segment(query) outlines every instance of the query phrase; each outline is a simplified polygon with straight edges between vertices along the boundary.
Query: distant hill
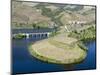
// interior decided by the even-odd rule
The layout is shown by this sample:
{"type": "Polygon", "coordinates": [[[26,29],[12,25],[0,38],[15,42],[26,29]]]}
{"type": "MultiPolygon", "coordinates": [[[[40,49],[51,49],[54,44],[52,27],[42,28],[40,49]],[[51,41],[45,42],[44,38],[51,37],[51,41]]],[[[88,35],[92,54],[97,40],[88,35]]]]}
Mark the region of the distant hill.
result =
{"type": "Polygon", "coordinates": [[[41,27],[45,27],[47,28],[52,26],[52,23],[57,23],[55,24],[62,26],[60,25],[65,25],[69,23],[69,21],[86,21],[86,23],[92,23],[92,24],[94,23],[95,25],[95,7],[93,6],[89,6],[77,5],[63,4],[47,3],[40,3],[28,2],[12,1],[12,28],[32,28],[34,23],[35,25],[36,23],[36,25],[41,27]]]}
{"type": "Polygon", "coordinates": [[[12,2],[12,27],[16,28],[17,27],[21,27],[21,25],[23,29],[24,25],[26,27],[30,27],[31,25],[31,24],[35,23],[39,22],[37,23],[42,22],[40,23],[45,22],[47,24],[51,22],[50,18],[45,16],[41,15],[41,10],[39,10],[35,8],[33,8],[35,7],[28,4],[21,2],[12,2]]]}

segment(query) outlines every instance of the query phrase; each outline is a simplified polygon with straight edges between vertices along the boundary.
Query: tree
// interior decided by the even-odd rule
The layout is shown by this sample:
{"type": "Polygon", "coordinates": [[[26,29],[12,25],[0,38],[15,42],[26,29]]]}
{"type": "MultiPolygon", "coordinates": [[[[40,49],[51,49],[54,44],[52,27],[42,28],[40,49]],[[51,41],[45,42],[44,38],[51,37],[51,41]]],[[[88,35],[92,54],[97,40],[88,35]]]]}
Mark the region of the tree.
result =
{"type": "Polygon", "coordinates": [[[32,25],[33,29],[36,28],[36,24],[34,22],[32,25]]]}
{"type": "Polygon", "coordinates": [[[40,26],[37,26],[37,29],[40,29],[40,26]]]}

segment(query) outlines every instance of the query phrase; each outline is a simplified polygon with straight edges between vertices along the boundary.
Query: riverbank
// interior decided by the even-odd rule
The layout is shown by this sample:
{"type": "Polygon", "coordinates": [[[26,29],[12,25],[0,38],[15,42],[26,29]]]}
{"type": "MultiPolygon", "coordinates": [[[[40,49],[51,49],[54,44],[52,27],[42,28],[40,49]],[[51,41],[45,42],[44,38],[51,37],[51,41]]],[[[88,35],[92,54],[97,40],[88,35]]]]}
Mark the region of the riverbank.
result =
{"type": "Polygon", "coordinates": [[[91,26],[93,27],[90,27],[84,30],[79,31],[67,32],[66,31],[64,28],[62,28],[58,31],[61,33],[58,34],[43,40],[36,42],[30,46],[29,50],[30,48],[30,51],[31,55],[43,61],[50,62],[50,63],[63,64],[72,64],[80,62],[84,60],[87,54],[87,48],[84,44],[84,42],[90,39],[94,39],[95,37],[95,27],[91,26]]]}
{"type": "MultiPolygon", "coordinates": [[[[35,42],[32,42],[34,40],[30,38],[30,39],[27,39],[27,40],[25,39],[25,40],[13,40],[12,43],[13,46],[12,47],[13,47],[13,55],[15,56],[13,58],[14,60],[13,60],[14,64],[13,65],[14,67],[13,69],[14,69],[14,73],[22,73],[23,72],[23,73],[28,73],[28,72],[48,72],[48,71],[59,71],[59,70],[67,70],[68,69],[69,70],[70,67],[68,67],[69,66],[69,64],[68,65],[65,64],[65,65],[64,64],[57,64],[57,63],[53,64],[51,62],[50,63],[46,61],[44,63],[43,60],[38,59],[32,55],[30,54],[29,49],[26,47],[29,46],[29,45],[31,46],[32,44],[34,44],[35,42]],[[30,42],[32,42],[31,45],[30,45],[30,42]],[[23,69],[20,69],[21,66],[23,69]],[[42,71],[40,71],[40,67],[42,71]],[[38,67],[38,68],[35,68],[35,67],[38,67]],[[27,64],[26,66],[25,64],[27,64]],[[27,59],[29,59],[27,60],[27,59]],[[18,67],[18,66],[20,66],[18,67]],[[28,67],[26,68],[26,67],[28,67]],[[66,69],[66,68],[68,68],[66,69]]],[[[96,50],[94,45],[95,45],[95,41],[88,42],[86,43],[86,47],[88,48],[88,52],[87,52],[87,55],[86,58],[82,61],[76,64],[71,64],[75,66],[73,68],[74,70],[79,70],[80,69],[82,70],[82,69],[87,69],[88,68],[88,69],[91,69],[92,68],[92,69],[95,67],[95,50],[96,50]],[[91,56],[91,55],[93,55],[91,56]],[[90,66],[90,65],[92,65],[90,66]],[[83,67],[83,66],[85,66],[83,67]],[[80,64],[81,64],[81,65],[80,64]]],[[[72,70],[72,69],[71,70],[72,70]]]]}
{"type": "Polygon", "coordinates": [[[30,45],[29,50],[31,55],[43,61],[50,62],[50,63],[63,64],[72,64],[80,62],[84,60],[87,54],[87,52],[79,47],[78,44],[74,44],[77,40],[77,39],[66,37],[65,38],[66,34],[59,34],[53,37],[49,37],[51,38],[46,39],[36,42],[35,43],[30,45]]]}

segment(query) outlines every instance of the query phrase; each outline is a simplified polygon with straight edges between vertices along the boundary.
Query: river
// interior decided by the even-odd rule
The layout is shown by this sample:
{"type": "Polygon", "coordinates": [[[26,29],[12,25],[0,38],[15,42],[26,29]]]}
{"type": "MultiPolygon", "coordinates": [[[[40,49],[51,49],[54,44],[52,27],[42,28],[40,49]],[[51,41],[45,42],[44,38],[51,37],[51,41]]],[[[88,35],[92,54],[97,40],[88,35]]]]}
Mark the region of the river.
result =
{"type": "Polygon", "coordinates": [[[28,52],[28,47],[31,42],[33,42],[41,40],[47,38],[46,35],[45,37],[39,38],[31,37],[28,39],[17,40],[17,39],[12,40],[12,71],[14,74],[19,73],[32,73],[47,72],[54,72],[61,71],[76,70],[80,70],[95,69],[96,67],[96,41],[91,41],[86,43],[85,45],[87,46],[88,50],[86,59],[82,62],[78,64],[71,65],[67,66],[69,65],[62,65],[47,63],[39,60],[30,55],[29,50],[28,52]]]}

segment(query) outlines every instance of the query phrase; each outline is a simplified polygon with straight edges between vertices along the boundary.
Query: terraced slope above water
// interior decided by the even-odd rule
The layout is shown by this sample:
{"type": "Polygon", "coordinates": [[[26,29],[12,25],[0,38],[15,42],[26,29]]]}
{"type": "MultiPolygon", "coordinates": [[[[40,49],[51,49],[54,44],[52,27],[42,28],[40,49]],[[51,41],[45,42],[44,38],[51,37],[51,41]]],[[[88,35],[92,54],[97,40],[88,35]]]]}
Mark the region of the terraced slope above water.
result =
{"type": "Polygon", "coordinates": [[[33,44],[29,47],[30,49],[30,51],[31,55],[43,61],[50,62],[50,63],[63,64],[71,64],[80,62],[85,59],[87,53],[76,44],[73,45],[72,43],[76,42],[75,38],[74,41],[73,38],[71,38],[69,39],[73,41],[71,43],[68,43],[69,40],[66,40],[70,38],[68,37],[63,37],[64,40],[65,38],[66,43],[63,41],[59,40],[60,36],[63,36],[60,34],[56,36],[55,37],[51,37],[51,38],[39,41],[33,44]]]}

